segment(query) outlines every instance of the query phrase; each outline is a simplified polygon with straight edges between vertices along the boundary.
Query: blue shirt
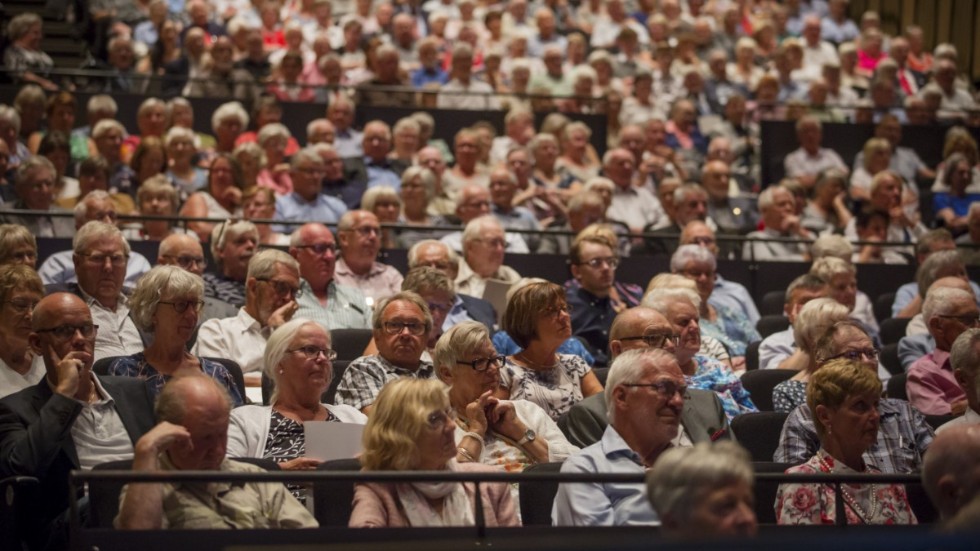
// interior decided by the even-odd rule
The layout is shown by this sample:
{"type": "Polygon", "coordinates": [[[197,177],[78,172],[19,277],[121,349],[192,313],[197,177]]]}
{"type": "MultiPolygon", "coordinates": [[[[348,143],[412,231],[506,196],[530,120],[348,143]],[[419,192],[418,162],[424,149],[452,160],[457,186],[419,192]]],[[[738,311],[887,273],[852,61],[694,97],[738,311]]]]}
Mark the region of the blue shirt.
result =
{"type": "Polygon", "coordinates": [[[947,192],[941,192],[933,194],[933,209],[934,213],[938,213],[942,210],[948,208],[952,209],[955,215],[960,217],[968,215],[971,203],[980,201],[980,194],[970,193],[961,198],[947,192]]]}
{"type": "MultiPolygon", "coordinates": [[[[918,285],[915,281],[903,285],[898,288],[892,307],[892,317],[894,317],[913,300],[918,296],[918,285]]],[[[980,287],[971,280],[969,283],[977,300],[978,307],[980,307],[980,287]]]]}
{"type": "MultiPolygon", "coordinates": [[[[616,483],[588,483],[560,484],[554,501],[552,517],[555,526],[659,526],[659,519],[646,496],[645,485],[641,483],[616,483]]],[[[561,467],[561,473],[645,474],[645,468],[639,455],[633,451],[610,424],[606,428],[600,441],[589,446],[568,458],[561,467]]]]}
{"type": "MultiPolygon", "coordinates": [[[[77,283],[78,281],[73,261],[73,250],[56,252],[48,257],[38,269],[38,274],[45,285],[77,283]]],[[[149,262],[143,255],[131,250],[127,264],[127,268],[124,285],[130,288],[134,287],[141,276],[152,268],[149,262]]]]}
{"type": "MultiPolygon", "coordinates": [[[[593,366],[596,360],[578,339],[571,337],[560,345],[556,352],[560,354],[569,354],[581,357],[588,365],[593,366]]],[[[510,336],[507,332],[502,330],[496,332],[492,338],[492,343],[499,354],[510,356],[520,353],[522,349],[510,336]]]]}
{"type": "Polygon", "coordinates": [[[400,192],[401,180],[399,175],[391,169],[391,165],[387,161],[377,162],[373,161],[369,158],[365,157],[364,162],[367,173],[367,187],[372,188],[378,186],[388,186],[393,188],[396,192],[400,192]]]}
{"type": "MultiPolygon", "coordinates": [[[[276,199],[276,210],[274,219],[287,221],[320,222],[326,224],[336,224],[342,215],[347,212],[347,207],[341,199],[317,193],[313,201],[308,202],[294,192],[287,195],[281,196],[276,199]]],[[[274,225],[274,231],[290,234],[296,227],[291,225],[274,225]]]]}
{"type": "Polygon", "coordinates": [[[792,326],[788,328],[772,334],[764,339],[760,344],[758,351],[759,355],[759,369],[773,369],[778,368],[779,364],[791,356],[796,350],[794,334],[792,326]]]}
{"type": "Polygon", "coordinates": [[[708,300],[709,304],[717,309],[720,306],[726,307],[737,312],[744,312],[753,326],[758,322],[761,316],[751,296],[745,287],[737,282],[725,280],[720,274],[716,274],[716,279],[713,291],[708,300]]]}
{"type": "Polygon", "coordinates": [[[448,73],[442,69],[438,67],[432,69],[428,69],[424,67],[420,67],[411,73],[410,80],[411,86],[417,89],[422,89],[428,84],[433,83],[440,84],[446,84],[449,79],[448,73]]]}

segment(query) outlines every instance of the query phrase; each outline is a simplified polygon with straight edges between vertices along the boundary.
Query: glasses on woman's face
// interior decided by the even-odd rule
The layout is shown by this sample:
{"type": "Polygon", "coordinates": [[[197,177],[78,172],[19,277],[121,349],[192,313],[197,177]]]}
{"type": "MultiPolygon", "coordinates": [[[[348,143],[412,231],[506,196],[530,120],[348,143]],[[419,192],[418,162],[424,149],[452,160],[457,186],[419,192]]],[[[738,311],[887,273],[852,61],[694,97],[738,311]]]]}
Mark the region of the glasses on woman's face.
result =
{"type": "Polygon", "coordinates": [[[337,351],[330,349],[310,345],[288,350],[291,353],[298,353],[305,357],[308,360],[313,360],[318,359],[321,354],[329,361],[335,360],[337,356],[337,351]]]}
{"type": "Polygon", "coordinates": [[[505,364],[506,357],[502,355],[497,355],[486,358],[480,358],[470,361],[457,361],[456,364],[470,366],[475,372],[483,372],[487,370],[492,366],[493,366],[499,369],[505,364]]]}
{"type": "Polygon", "coordinates": [[[438,432],[444,431],[446,427],[452,425],[454,426],[456,421],[456,412],[451,408],[446,409],[433,412],[427,417],[426,422],[427,427],[431,430],[438,432]]]}
{"type": "Polygon", "coordinates": [[[40,301],[22,298],[7,301],[3,301],[3,304],[8,304],[17,313],[21,315],[31,313],[38,303],[40,301]]]}
{"type": "Polygon", "coordinates": [[[160,301],[159,304],[169,305],[174,309],[176,313],[181,314],[185,313],[190,308],[199,313],[203,309],[204,303],[203,301],[195,300],[182,300],[178,301],[160,301]]]}
{"type": "Polygon", "coordinates": [[[862,361],[876,362],[880,351],[876,348],[865,348],[859,349],[849,350],[824,359],[822,363],[826,363],[836,359],[844,359],[857,362],[862,361]]]}
{"type": "Polygon", "coordinates": [[[548,318],[557,318],[564,314],[568,314],[570,310],[567,304],[563,304],[555,306],[545,309],[542,313],[543,317],[548,318]]]}

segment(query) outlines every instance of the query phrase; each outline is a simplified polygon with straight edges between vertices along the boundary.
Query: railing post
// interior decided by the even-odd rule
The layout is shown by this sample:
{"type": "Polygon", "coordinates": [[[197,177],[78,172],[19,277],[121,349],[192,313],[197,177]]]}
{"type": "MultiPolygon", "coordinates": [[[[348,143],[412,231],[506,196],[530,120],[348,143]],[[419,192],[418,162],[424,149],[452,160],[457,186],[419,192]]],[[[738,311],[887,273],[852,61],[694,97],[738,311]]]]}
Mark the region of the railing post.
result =
{"type": "Polygon", "coordinates": [[[836,526],[841,527],[847,526],[846,512],[842,495],[841,482],[835,480],[834,484],[835,496],[835,522],[836,526]]]}
{"type": "Polygon", "coordinates": [[[480,485],[481,481],[475,481],[475,505],[474,519],[478,540],[481,542],[486,539],[486,525],[482,494],[480,485]]]}

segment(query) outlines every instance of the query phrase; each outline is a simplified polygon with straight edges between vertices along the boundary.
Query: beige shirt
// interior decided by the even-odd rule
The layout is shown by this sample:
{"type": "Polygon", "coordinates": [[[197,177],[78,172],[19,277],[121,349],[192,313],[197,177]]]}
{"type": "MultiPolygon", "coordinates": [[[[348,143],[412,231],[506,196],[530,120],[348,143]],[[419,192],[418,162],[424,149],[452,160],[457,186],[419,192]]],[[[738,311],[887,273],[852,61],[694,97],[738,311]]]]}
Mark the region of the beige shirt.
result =
{"type": "Polygon", "coordinates": [[[474,272],[468,265],[464,259],[460,259],[459,272],[455,281],[457,293],[478,297],[482,297],[485,290],[487,279],[494,279],[513,284],[521,278],[520,274],[510,267],[503,265],[489,278],[484,278],[474,272]]]}
{"type": "Polygon", "coordinates": [[[132,442],[119,414],[116,410],[114,400],[104,388],[98,378],[93,376],[92,378],[99,397],[95,403],[83,403],[82,408],[71,427],[71,436],[77,452],[81,468],[87,470],[101,463],[133,458],[134,450],[132,442]]]}

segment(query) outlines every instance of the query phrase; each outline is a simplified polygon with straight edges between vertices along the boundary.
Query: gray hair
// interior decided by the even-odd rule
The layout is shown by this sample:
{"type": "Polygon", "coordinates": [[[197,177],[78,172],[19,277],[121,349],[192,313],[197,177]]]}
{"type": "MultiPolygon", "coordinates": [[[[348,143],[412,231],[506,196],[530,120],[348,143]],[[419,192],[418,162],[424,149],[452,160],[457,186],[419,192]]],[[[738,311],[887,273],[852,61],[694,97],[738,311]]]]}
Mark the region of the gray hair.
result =
{"type": "Polygon", "coordinates": [[[276,265],[281,264],[293,271],[298,277],[300,273],[300,268],[298,262],[290,255],[278,249],[263,249],[254,255],[250,260],[248,264],[247,278],[251,278],[260,279],[273,277],[276,272],[276,265]]]}
{"type": "Polygon", "coordinates": [[[179,138],[183,138],[191,141],[192,145],[193,145],[196,136],[192,130],[183,127],[173,126],[168,130],[164,136],[163,142],[165,147],[169,147],[174,140],[179,138]]]}
{"type": "Polygon", "coordinates": [[[920,296],[925,296],[929,289],[936,280],[940,279],[941,275],[958,268],[966,270],[958,251],[952,250],[934,252],[921,264],[917,271],[916,280],[920,296]]]}
{"type": "Polygon", "coordinates": [[[853,248],[850,242],[842,235],[830,234],[825,234],[817,238],[811,246],[811,254],[814,259],[818,259],[828,257],[834,257],[849,262],[853,252],[853,248]]]}
{"type": "Polygon", "coordinates": [[[401,205],[402,201],[398,193],[390,186],[383,185],[369,188],[362,196],[361,201],[361,208],[368,211],[373,212],[375,206],[378,201],[383,198],[391,199],[401,205]]]}
{"type": "Polygon", "coordinates": [[[260,241],[257,227],[251,222],[240,220],[238,221],[230,220],[216,225],[212,230],[210,238],[210,246],[211,254],[214,259],[217,266],[221,268],[221,253],[229,239],[236,238],[242,234],[247,233],[253,233],[256,237],[256,242],[260,241]]]}
{"type": "Polygon", "coordinates": [[[105,94],[99,94],[91,97],[86,104],[86,110],[88,114],[103,113],[114,115],[118,112],[118,105],[112,96],[105,94]]]}
{"type": "Polygon", "coordinates": [[[952,287],[939,287],[928,290],[922,306],[922,316],[923,320],[927,325],[932,318],[950,313],[957,306],[963,303],[970,304],[974,304],[975,298],[972,293],[964,290],[952,287]]]}
{"type": "Polygon", "coordinates": [[[446,367],[451,372],[455,371],[459,358],[471,354],[482,345],[490,341],[490,335],[485,325],[479,322],[468,320],[453,326],[438,339],[432,354],[434,365],[437,370],[441,367],[446,367]]]}
{"type": "MultiPolygon", "coordinates": [[[[267,340],[263,358],[264,374],[272,381],[274,386],[269,402],[273,404],[278,400],[280,372],[278,368],[287,352],[289,347],[303,328],[311,326],[323,331],[327,339],[328,347],[331,346],[331,334],[318,323],[304,318],[295,318],[274,330],[267,340]]],[[[331,369],[331,378],[333,373],[331,369]]]]}
{"type": "Polygon", "coordinates": [[[165,421],[179,425],[183,422],[189,401],[182,388],[190,384],[199,383],[211,387],[220,398],[229,412],[234,405],[231,396],[227,388],[208,376],[195,374],[175,378],[166,384],[156,400],[154,414],[158,422],[165,421]]]}
{"type": "Polygon", "coordinates": [[[475,218],[465,225],[462,235],[462,243],[464,246],[468,243],[477,240],[481,238],[481,234],[484,229],[491,226],[499,228],[503,231],[503,227],[497,218],[491,214],[487,214],[475,218]]]}
{"type": "Polygon", "coordinates": [[[39,169],[46,169],[50,171],[52,176],[56,176],[56,169],[50,160],[46,157],[40,155],[36,155],[27,158],[21,162],[16,171],[16,180],[15,189],[27,183],[33,172],[39,169]]]}
{"type": "Polygon", "coordinates": [[[92,129],[91,134],[93,139],[98,139],[111,130],[118,130],[122,136],[126,136],[126,131],[122,124],[113,119],[101,119],[92,129]]]}
{"type": "Polygon", "coordinates": [[[239,101],[231,101],[223,104],[216,109],[211,118],[212,129],[218,128],[222,120],[233,117],[240,122],[243,129],[248,126],[250,119],[248,113],[239,101]]]}
{"type": "Polygon", "coordinates": [[[813,274],[808,273],[797,277],[790,284],[787,288],[784,299],[784,303],[787,304],[791,303],[793,293],[798,289],[802,289],[815,291],[823,288],[827,286],[827,282],[813,274]]]}
{"type": "Polygon", "coordinates": [[[824,257],[816,260],[812,265],[809,273],[817,276],[829,283],[833,277],[840,275],[852,275],[856,274],[856,270],[853,264],[836,257],[824,257]]]}
{"type": "Polygon", "coordinates": [[[166,113],[166,104],[162,99],[151,97],[144,100],[140,105],[137,111],[137,117],[141,116],[148,110],[155,107],[159,107],[163,108],[166,113]]]}
{"type": "Polygon", "coordinates": [[[425,322],[425,334],[428,335],[431,331],[433,324],[433,320],[426,301],[421,296],[414,292],[410,291],[402,291],[379,301],[374,310],[372,318],[372,326],[374,330],[380,330],[384,321],[382,318],[384,312],[389,305],[398,301],[403,301],[414,305],[419,308],[423,315],[425,322]]]}
{"type": "Polygon", "coordinates": [[[815,358],[817,340],[835,323],[849,319],[850,309],[831,298],[824,297],[815,299],[808,302],[802,307],[795,320],[793,328],[794,339],[797,346],[804,352],[815,358]]]}
{"type": "Polygon", "coordinates": [[[447,253],[448,260],[454,269],[458,269],[459,263],[459,256],[451,247],[440,241],[432,239],[427,239],[415,243],[408,251],[407,256],[409,270],[413,269],[418,266],[418,258],[419,250],[424,246],[437,245],[444,248],[447,253]]]}
{"type": "Polygon", "coordinates": [[[284,125],[280,123],[269,123],[262,127],[258,132],[256,140],[259,145],[264,147],[265,143],[270,139],[277,137],[280,137],[288,140],[291,136],[289,129],[284,125]]]}
{"type": "Polygon", "coordinates": [[[88,215],[88,201],[92,200],[107,201],[111,201],[111,197],[105,190],[93,190],[80,199],[73,209],[76,226],[84,223],[88,215]]]}
{"type": "Polygon", "coordinates": [[[670,266],[672,272],[676,273],[684,271],[689,262],[694,262],[700,264],[706,264],[710,266],[712,270],[716,269],[717,265],[715,256],[705,247],[695,244],[681,245],[671,257],[670,266]]]}
{"type": "Polygon", "coordinates": [[[15,248],[20,245],[29,245],[34,251],[36,256],[37,246],[36,239],[33,233],[25,226],[18,224],[0,224],[0,264],[7,264],[10,260],[10,254],[13,253],[15,248]]]}
{"type": "Polygon", "coordinates": [[[40,16],[32,12],[26,12],[18,15],[11,19],[7,27],[7,35],[11,41],[15,41],[21,38],[35,25],[42,25],[42,20],[40,16]]]}
{"type": "Polygon", "coordinates": [[[202,300],[204,288],[203,279],[177,266],[165,265],[158,265],[142,276],[138,281],[129,299],[128,303],[133,320],[138,329],[145,332],[152,332],[156,329],[153,322],[153,318],[161,299],[166,296],[179,297],[193,295],[196,300],[202,300]]]}
{"type": "Polygon", "coordinates": [[[687,300],[693,305],[696,311],[700,312],[701,299],[696,292],[690,289],[682,288],[658,288],[652,290],[645,295],[640,305],[656,310],[662,314],[667,316],[671,304],[678,300],[687,300]]]}
{"type": "Polygon", "coordinates": [[[408,129],[412,129],[421,134],[421,126],[418,121],[411,117],[412,116],[408,116],[400,119],[396,122],[392,130],[392,134],[398,134],[402,130],[408,129]]]}
{"type": "Polygon", "coordinates": [[[695,193],[702,197],[707,198],[707,191],[700,184],[691,182],[693,183],[686,183],[679,186],[673,193],[673,200],[676,205],[682,203],[687,195],[695,193]]]}
{"type": "Polygon", "coordinates": [[[772,206],[775,200],[774,195],[777,190],[782,190],[791,193],[785,188],[780,185],[772,185],[763,190],[758,197],[758,208],[760,212],[772,206]]]}
{"type": "MultiPolygon", "coordinates": [[[[950,355],[950,362],[953,369],[967,371],[975,376],[980,369],[980,351],[977,346],[980,341],[980,328],[972,328],[966,330],[960,334],[951,346],[950,355]]],[[[975,383],[980,387],[980,379],[975,383]]],[[[975,389],[980,394],[980,388],[975,389]]]]}
{"type": "Polygon", "coordinates": [[[324,160],[316,150],[312,147],[307,147],[302,149],[301,149],[293,155],[290,161],[290,168],[293,170],[297,170],[302,162],[307,162],[313,163],[320,166],[324,166],[324,160]]]}
{"type": "Polygon", "coordinates": [[[16,109],[8,105],[0,105],[0,121],[10,125],[18,134],[21,126],[21,119],[19,114],[16,109]]]}
{"type": "Polygon", "coordinates": [[[661,363],[671,362],[676,364],[676,360],[673,354],[657,348],[630,349],[617,356],[610,367],[604,391],[604,396],[607,406],[607,415],[610,424],[615,423],[615,418],[613,394],[616,387],[626,384],[636,383],[641,379],[647,367],[652,365],[660,368],[661,363]]]}
{"type": "Polygon", "coordinates": [[[436,178],[434,173],[428,168],[423,166],[414,165],[409,167],[402,173],[401,182],[403,186],[418,177],[423,185],[427,202],[435,197],[436,193],[435,184],[436,186],[436,178]]]}
{"type": "Polygon", "coordinates": [[[100,239],[117,238],[121,241],[123,248],[124,254],[128,256],[131,251],[129,243],[127,242],[119,228],[114,225],[99,221],[94,220],[86,223],[78,229],[73,238],[73,252],[78,255],[84,253],[92,242],[100,239]]]}

